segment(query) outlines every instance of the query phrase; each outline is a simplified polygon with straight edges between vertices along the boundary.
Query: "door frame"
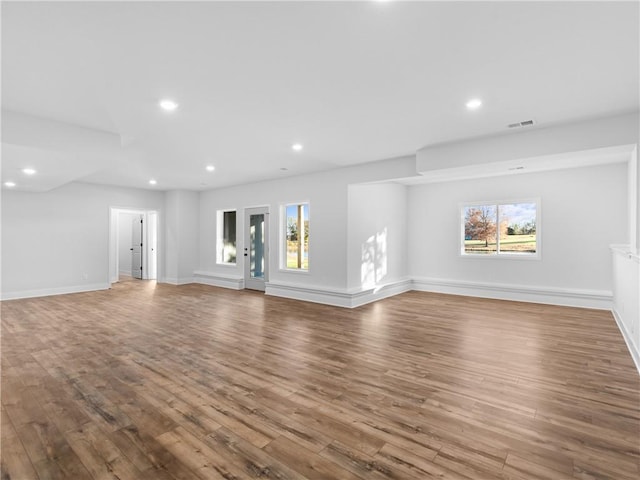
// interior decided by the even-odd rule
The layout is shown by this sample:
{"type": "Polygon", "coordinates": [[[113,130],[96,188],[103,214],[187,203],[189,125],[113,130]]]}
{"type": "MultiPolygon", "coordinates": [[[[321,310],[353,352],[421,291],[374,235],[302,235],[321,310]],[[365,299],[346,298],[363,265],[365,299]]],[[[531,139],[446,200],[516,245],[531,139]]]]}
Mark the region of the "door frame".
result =
{"type": "MultiPolygon", "coordinates": [[[[144,269],[147,268],[147,256],[145,253],[147,242],[145,236],[147,231],[147,227],[144,214],[131,214],[132,222],[131,226],[132,230],[131,245],[130,249],[131,253],[131,260],[130,277],[138,279],[143,279],[144,275],[144,269]],[[139,269],[134,267],[138,266],[138,262],[134,262],[138,248],[140,253],[139,269]],[[138,230],[139,227],[139,239],[137,238],[138,230]]],[[[120,264],[121,259],[121,251],[122,245],[119,244],[117,249],[118,253],[118,264],[120,264]]],[[[121,217],[118,220],[118,229],[122,224],[121,217]]],[[[120,242],[120,235],[118,235],[118,242],[120,242]]],[[[125,214],[121,212],[118,216],[125,214]]]]}
{"type": "Polygon", "coordinates": [[[270,236],[269,229],[270,225],[269,206],[261,206],[257,207],[252,207],[244,208],[243,229],[243,270],[244,288],[254,290],[265,291],[267,282],[269,281],[270,260],[269,251],[270,236]],[[264,232],[263,236],[264,246],[263,256],[264,260],[264,275],[263,279],[255,279],[250,276],[250,263],[249,259],[250,237],[250,215],[264,214],[264,232]]]}
{"type": "Polygon", "coordinates": [[[110,285],[119,281],[119,214],[138,214],[143,215],[143,259],[142,261],[143,269],[142,280],[158,279],[160,271],[158,267],[158,259],[160,259],[160,223],[161,219],[159,210],[153,209],[143,209],[116,207],[110,207],[109,212],[109,260],[108,268],[110,285]],[[155,232],[151,231],[152,224],[149,220],[150,215],[155,215],[156,219],[155,226],[155,232]],[[155,235],[155,250],[152,251],[153,245],[153,235],[155,235]],[[155,268],[151,264],[155,259],[155,268]]]}

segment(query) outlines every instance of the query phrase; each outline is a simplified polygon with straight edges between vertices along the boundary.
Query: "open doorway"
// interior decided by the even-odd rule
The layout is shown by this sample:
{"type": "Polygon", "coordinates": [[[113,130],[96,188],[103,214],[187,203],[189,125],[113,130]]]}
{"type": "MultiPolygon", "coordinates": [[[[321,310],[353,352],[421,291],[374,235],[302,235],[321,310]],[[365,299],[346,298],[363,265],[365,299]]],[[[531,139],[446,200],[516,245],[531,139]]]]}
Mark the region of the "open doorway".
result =
{"type": "Polygon", "coordinates": [[[110,284],[121,281],[144,280],[156,280],[158,270],[157,266],[158,252],[158,211],[117,208],[111,207],[110,216],[110,250],[109,260],[110,284]]]}

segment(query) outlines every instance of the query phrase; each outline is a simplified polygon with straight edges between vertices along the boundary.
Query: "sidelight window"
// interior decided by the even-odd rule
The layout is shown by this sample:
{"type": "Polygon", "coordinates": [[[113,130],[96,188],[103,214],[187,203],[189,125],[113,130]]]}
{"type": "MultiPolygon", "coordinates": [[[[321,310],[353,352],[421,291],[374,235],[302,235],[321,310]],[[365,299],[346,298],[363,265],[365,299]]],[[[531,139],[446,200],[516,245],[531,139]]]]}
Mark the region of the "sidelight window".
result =
{"type": "Polygon", "coordinates": [[[307,271],[309,267],[309,204],[306,203],[284,205],[284,243],[283,247],[284,251],[283,258],[284,268],[294,270],[307,271]]]}
{"type": "Polygon", "coordinates": [[[219,210],[217,213],[217,256],[216,260],[218,264],[227,264],[236,265],[236,210],[219,210]]]}

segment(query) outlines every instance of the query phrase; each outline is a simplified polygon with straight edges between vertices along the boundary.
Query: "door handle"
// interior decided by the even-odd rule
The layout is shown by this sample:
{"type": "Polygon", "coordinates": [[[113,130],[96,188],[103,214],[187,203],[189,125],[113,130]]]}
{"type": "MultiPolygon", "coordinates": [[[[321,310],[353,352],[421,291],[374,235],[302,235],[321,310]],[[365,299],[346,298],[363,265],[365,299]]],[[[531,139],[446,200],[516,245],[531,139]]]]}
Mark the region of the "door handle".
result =
{"type": "Polygon", "coordinates": [[[130,251],[133,251],[135,249],[131,248],[130,247],[130,251]]]}

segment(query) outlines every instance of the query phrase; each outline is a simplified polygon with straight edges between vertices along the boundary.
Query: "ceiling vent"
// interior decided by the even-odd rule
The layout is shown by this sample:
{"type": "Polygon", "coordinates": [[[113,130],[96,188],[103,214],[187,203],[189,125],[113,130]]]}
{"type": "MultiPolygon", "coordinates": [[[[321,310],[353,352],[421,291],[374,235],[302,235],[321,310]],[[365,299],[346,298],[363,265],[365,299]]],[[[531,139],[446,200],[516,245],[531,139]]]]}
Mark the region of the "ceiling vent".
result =
{"type": "Polygon", "coordinates": [[[511,129],[516,128],[529,127],[534,125],[534,121],[532,120],[527,120],[525,121],[509,124],[506,126],[511,129]]]}

